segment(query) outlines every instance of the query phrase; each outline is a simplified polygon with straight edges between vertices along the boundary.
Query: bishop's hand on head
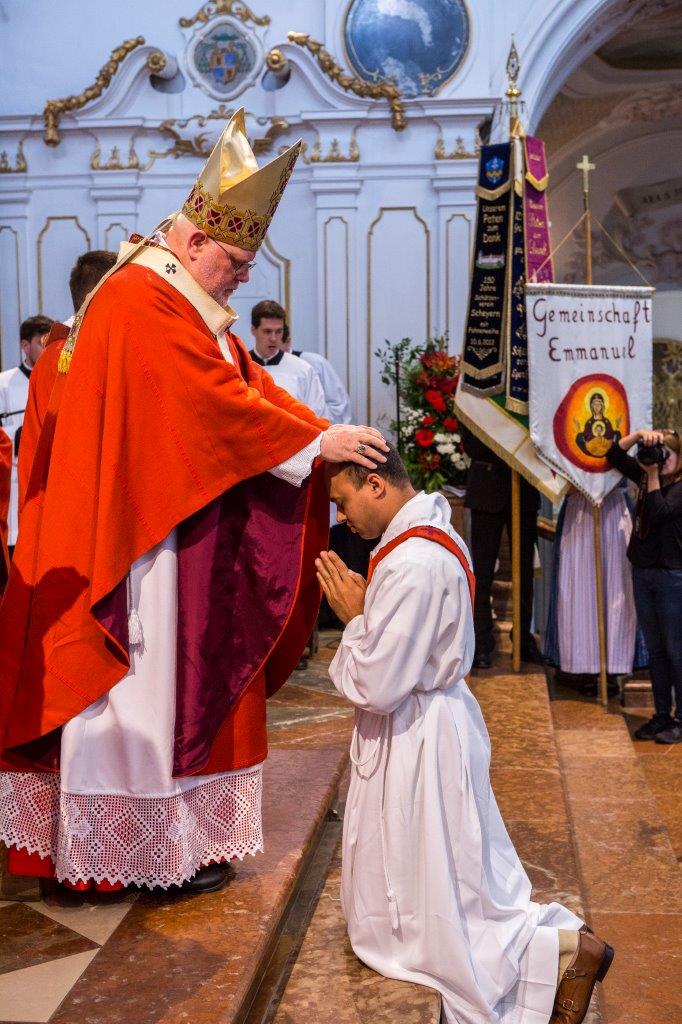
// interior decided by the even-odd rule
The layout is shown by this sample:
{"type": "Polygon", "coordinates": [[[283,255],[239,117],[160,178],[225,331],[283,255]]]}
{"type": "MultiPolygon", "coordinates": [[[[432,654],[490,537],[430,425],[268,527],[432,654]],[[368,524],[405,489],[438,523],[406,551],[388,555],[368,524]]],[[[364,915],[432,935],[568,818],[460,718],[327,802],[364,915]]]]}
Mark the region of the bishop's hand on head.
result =
{"type": "Polygon", "coordinates": [[[333,424],[322,435],[320,454],[325,461],[333,463],[354,462],[372,469],[376,468],[377,463],[384,463],[386,459],[383,453],[390,450],[381,432],[371,427],[340,424],[333,424]]]}

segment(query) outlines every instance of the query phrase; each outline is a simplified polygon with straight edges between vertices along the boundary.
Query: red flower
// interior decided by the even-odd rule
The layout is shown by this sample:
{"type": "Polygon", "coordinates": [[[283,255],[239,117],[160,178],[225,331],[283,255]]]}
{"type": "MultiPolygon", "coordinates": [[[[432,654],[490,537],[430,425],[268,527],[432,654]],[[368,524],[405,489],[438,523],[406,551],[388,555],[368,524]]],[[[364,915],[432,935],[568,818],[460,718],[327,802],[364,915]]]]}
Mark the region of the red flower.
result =
{"type": "Polygon", "coordinates": [[[443,422],[443,427],[445,431],[452,432],[456,431],[459,425],[458,420],[453,417],[446,417],[443,422]]]}
{"type": "Polygon", "coordinates": [[[429,414],[428,414],[423,417],[422,424],[423,427],[429,427],[435,423],[435,417],[429,414]]]}
{"type": "Polygon", "coordinates": [[[415,434],[415,440],[419,446],[426,448],[430,446],[434,439],[434,435],[433,431],[426,429],[420,429],[415,434]]]}
{"type": "Polygon", "coordinates": [[[425,398],[436,411],[441,413],[446,411],[446,406],[442,395],[438,391],[432,390],[425,391],[425,398]]]}

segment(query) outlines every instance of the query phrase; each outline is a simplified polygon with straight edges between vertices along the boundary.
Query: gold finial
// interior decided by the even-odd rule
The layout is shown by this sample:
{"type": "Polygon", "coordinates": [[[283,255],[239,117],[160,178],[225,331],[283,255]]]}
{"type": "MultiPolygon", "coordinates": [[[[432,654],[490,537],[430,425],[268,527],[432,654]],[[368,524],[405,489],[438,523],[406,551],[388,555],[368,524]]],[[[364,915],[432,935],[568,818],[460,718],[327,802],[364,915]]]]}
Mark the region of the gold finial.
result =
{"type": "Polygon", "coordinates": [[[508,77],[508,83],[506,91],[507,105],[509,116],[510,136],[523,136],[523,131],[519,116],[519,100],[521,96],[521,91],[517,84],[517,81],[521,66],[513,35],[507,60],[506,69],[508,77]]]}
{"type": "Polygon", "coordinates": [[[514,36],[512,35],[511,47],[508,56],[506,67],[508,78],[508,86],[506,91],[506,95],[511,102],[515,103],[521,95],[521,91],[517,85],[517,81],[521,66],[518,53],[515,44],[514,36]]]}

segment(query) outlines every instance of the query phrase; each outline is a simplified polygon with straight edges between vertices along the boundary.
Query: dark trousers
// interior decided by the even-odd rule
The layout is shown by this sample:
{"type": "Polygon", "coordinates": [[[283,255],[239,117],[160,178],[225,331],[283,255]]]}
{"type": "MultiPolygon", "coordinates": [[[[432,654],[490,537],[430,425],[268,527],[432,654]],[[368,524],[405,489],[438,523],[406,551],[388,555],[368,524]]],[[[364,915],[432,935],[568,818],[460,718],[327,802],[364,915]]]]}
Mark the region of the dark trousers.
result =
{"type": "Polygon", "coordinates": [[[649,654],[649,667],[656,714],[670,714],[673,706],[672,697],[674,692],[677,718],[682,718],[682,570],[669,570],[661,568],[642,568],[634,566],[633,571],[634,597],[637,614],[649,654]]]}
{"type": "MultiPolygon", "coordinates": [[[[491,653],[494,648],[493,622],[490,598],[496,560],[498,556],[503,527],[506,528],[511,547],[511,505],[497,514],[471,509],[471,551],[476,584],[474,619],[477,653],[491,653]]],[[[522,500],[521,507],[521,641],[522,649],[530,642],[533,601],[533,573],[534,549],[537,538],[537,512],[535,508],[524,507],[522,500]]]]}

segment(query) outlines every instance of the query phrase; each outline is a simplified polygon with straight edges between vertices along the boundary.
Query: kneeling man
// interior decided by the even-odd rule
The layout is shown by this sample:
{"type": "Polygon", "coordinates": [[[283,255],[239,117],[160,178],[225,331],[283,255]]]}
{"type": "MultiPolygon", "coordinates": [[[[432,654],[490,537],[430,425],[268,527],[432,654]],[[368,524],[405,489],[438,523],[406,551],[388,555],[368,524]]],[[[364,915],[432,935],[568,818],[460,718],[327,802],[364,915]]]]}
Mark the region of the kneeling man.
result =
{"type": "Polygon", "coordinates": [[[447,1024],[581,1024],[595,983],[606,975],[614,952],[561,904],[540,905],[531,900],[531,885],[507,833],[489,783],[490,744],[480,708],[464,681],[472,662],[475,647],[472,607],[474,583],[468,552],[450,524],[450,508],[442,495],[416,493],[397,454],[392,449],[386,462],[373,471],[347,463],[330,469],[330,491],[340,520],[365,539],[382,535],[371,559],[367,584],[333,553],[323,551],[317,563],[319,581],[334,612],[347,624],[329,673],[337,689],[356,706],[356,721],[351,750],[352,776],[344,824],[342,899],[351,945],[361,961],[385,976],[427,985],[441,992],[447,1024]]]}

